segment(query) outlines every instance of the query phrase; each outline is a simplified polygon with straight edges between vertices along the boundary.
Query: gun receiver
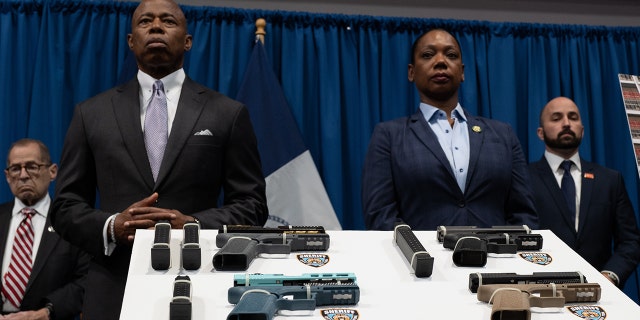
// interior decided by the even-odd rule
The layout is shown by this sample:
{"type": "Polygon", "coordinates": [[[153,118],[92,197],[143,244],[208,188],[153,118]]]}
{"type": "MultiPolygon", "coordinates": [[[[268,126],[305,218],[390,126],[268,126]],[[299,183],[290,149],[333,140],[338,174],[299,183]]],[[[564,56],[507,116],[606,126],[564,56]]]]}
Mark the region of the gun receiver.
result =
{"type": "Polygon", "coordinates": [[[228,291],[228,302],[236,305],[228,316],[227,320],[259,319],[270,320],[280,310],[314,310],[317,306],[334,305],[356,305],[359,301],[359,288],[355,281],[355,275],[348,273],[338,274],[304,274],[300,276],[286,276],[277,274],[265,275],[235,275],[234,285],[243,282],[247,285],[231,287],[228,291]],[[253,282],[266,283],[268,284],[257,284],[253,282]]]}
{"type": "Polygon", "coordinates": [[[598,302],[601,296],[601,289],[599,284],[595,283],[579,283],[556,284],[552,283],[550,284],[510,284],[504,285],[500,284],[484,285],[480,285],[478,289],[477,297],[479,301],[493,303],[491,315],[492,320],[504,319],[519,320],[529,320],[531,316],[530,307],[550,308],[551,307],[562,307],[567,303],[571,303],[598,302]]]}
{"type": "Polygon", "coordinates": [[[485,234],[508,233],[523,233],[527,234],[531,233],[531,229],[526,225],[520,226],[494,226],[490,228],[479,228],[475,226],[437,226],[437,239],[441,244],[444,240],[444,237],[448,234],[464,233],[467,234],[485,234]]]}
{"type": "Polygon", "coordinates": [[[161,220],[155,223],[155,227],[154,242],[151,249],[151,265],[154,270],[167,270],[171,267],[170,248],[169,244],[170,240],[171,224],[166,220],[161,220]]]}
{"type": "Polygon", "coordinates": [[[588,282],[585,276],[581,273],[576,271],[577,272],[535,272],[529,275],[525,274],[507,273],[473,273],[469,274],[469,290],[473,293],[477,293],[478,287],[481,285],[496,284],[545,284],[554,283],[558,284],[565,283],[586,283],[588,282]]]}
{"type": "Polygon", "coordinates": [[[273,254],[288,254],[294,251],[326,251],[329,247],[330,239],[328,234],[324,233],[324,228],[315,226],[308,227],[300,226],[294,226],[282,228],[269,228],[242,226],[225,226],[220,228],[216,237],[216,247],[221,248],[213,257],[213,265],[216,270],[231,271],[243,271],[247,269],[255,257],[262,253],[273,254]]]}
{"type": "Polygon", "coordinates": [[[411,266],[416,277],[430,277],[432,273],[434,260],[426,250],[419,240],[417,238],[409,226],[405,224],[400,224],[395,227],[394,234],[395,243],[400,249],[411,266]]]}

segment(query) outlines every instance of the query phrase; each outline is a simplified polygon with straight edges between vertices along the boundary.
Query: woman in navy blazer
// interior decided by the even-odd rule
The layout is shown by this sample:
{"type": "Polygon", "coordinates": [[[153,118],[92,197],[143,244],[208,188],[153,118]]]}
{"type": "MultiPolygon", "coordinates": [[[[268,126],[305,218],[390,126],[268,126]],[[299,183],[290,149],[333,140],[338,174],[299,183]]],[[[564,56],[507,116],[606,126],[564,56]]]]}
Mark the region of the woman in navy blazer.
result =
{"type": "Polygon", "coordinates": [[[412,49],[412,60],[408,67],[408,80],[415,83],[421,100],[420,109],[411,116],[381,123],[375,127],[369,146],[364,165],[362,183],[362,197],[365,224],[368,229],[391,230],[397,222],[408,223],[413,229],[432,230],[441,225],[471,225],[481,227],[512,224],[537,228],[537,217],[533,203],[533,196],[528,184],[529,179],[526,162],[519,141],[508,124],[468,114],[458,102],[458,89],[464,78],[464,66],[458,41],[447,30],[433,29],[420,36],[414,43],[412,49]]]}

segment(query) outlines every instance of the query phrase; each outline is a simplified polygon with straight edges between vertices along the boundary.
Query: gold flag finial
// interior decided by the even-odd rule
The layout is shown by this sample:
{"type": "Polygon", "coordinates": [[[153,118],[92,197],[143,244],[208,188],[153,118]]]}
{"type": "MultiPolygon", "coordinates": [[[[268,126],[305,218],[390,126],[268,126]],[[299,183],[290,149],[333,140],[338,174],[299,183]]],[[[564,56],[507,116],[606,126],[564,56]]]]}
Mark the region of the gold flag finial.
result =
{"type": "Polygon", "coordinates": [[[264,37],[266,34],[265,28],[266,26],[266,20],[262,18],[258,18],[260,19],[257,19],[255,24],[256,26],[256,30],[255,35],[256,33],[256,38],[260,40],[264,46],[264,37]]]}

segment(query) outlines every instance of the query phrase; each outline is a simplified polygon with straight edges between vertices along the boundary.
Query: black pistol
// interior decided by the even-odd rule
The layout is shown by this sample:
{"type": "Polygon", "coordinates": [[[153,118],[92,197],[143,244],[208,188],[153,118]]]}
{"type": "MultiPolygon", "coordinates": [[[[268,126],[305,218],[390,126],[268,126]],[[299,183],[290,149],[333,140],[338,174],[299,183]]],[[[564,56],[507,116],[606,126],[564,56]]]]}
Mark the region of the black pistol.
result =
{"type": "Polygon", "coordinates": [[[270,228],[240,225],[240,226],[227,225],[219,228],[216,238],[216,247],[221,248],[213,257],[213,265],[216,270],[229,271],[246,271],[254,258],[263,253],[272,254],[288,254],[294,251],[325,251],[329,248],[330,238],[322,226],[283,226],[276,228],[270,228]]]}

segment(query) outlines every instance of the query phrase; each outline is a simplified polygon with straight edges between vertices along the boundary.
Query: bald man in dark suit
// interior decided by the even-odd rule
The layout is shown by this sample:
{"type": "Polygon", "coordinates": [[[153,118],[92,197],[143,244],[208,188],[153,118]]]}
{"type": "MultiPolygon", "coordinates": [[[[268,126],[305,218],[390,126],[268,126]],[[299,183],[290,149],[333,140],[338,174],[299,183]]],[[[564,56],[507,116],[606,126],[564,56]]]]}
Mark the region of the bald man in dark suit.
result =
{"type": "Polygon", "coordinates": [[[587,161],[580,157],[578,150],[584,131],[577,105],[571,100],[565,97],[557,97],[548,102],[542,111],[540,117],[540,126],[537,131],[537,135],[545,144],[546,150],[542,159],[529,165],[536,207],[539,215],[540,228],[549,229],[616,285],[623,287],[627,279],[637,266],[640,260],[640,236],[634,211],[625,187],[622,175],[618,172],[587,161]],[[563,189],[571,188],[572,192],[565,199],[563,189]],[[567,160],[568,172],[561,165],[567,160]]]}

